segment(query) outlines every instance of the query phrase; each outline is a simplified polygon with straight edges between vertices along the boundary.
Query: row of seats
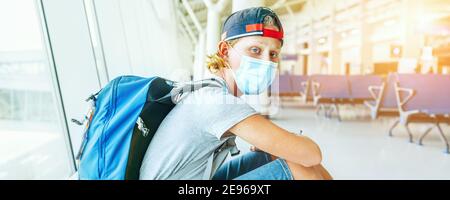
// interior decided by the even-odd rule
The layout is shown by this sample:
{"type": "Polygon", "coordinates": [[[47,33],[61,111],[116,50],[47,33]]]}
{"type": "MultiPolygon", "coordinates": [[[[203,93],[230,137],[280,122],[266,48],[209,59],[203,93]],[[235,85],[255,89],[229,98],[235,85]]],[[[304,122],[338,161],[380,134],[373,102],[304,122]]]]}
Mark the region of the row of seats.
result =
{"type": "Polygon", "coordinates": [[[280,75],[278,83],[273,87],[279,87],[278,95],[283,96],[300,96],[305,103],[310,98],[317,108],[317,115],[323,110],[325,117],[329,118],[333,112],[336,112],[338,120],[341,121],[338,104],[363,104],[370,108],[372,118],[375,119],[381,116],[397,116],[398,118],[389,130],[389,135],[392,136],[392,132],[398,124],[405,126],[409,136],[409,141],[413,143],[413,137],[408,124],[415,123],[428,123],[432,125],[419,137],[419,144],[423,145],[423,138],[435,128],[438,130],[440,136],[446,147],[445,152],[449,153],[449,145],[440,125],[443,123],[450,124],[450,89],[445,88],[450,84],[450,75],[428,74],[400,74],[392,73],[385,78],[374,75],[314,75],[310,76],[290,75],[280,75]]]}
{"type": "Polygon", "coordinates": [[[368,86],[373,85],[378,85],[382,83],[382,79],[380,76],[372,75],[314,75],[310,76],[302,75],[293,75],[285,74],[279,76],[277,81],[274,82],[272,93],[276,93],[281,96],[299,96],[306,95],[310,97],[317,97],[317,100],[334,99],[337,101],[346,99],[363,100],[372,98],[372,96],[367,89],[368,86]]]}
{"type": "Polygon", "coordinates": [[[341,121],[338,104],[362,104],[368,100],[373,99],[373,96],[368,89],[369,86],[374,85],[378,85],[382,83],[382,79],[380,76],[372,75],[315,75],[310,78],[312,89],[312,98],[314,103],[317,107],[317,115],[323,109],[326,117],[331,117],[331,115],[335,110],[338,120],[341,121]],[[327,105],[331,105],[327,109],[327,105]]]}
{"type": "Polygon", "coordinates": [[[374,75],[314,75],[310,76],[300,75],[280,75],[279,80],[274,82],[272,93],[275,93],[280,96],[299,96],[303,103],[311,99],[316,107],[318,116],[322,110],[326,118],[329,118],[335,111],[339,121],[340,119],[339,109],[338,104],[361,104],[368,100],[373,99],[373,96],[367,88],[372,85],[380,85],[383,81],[381,77],[374,75]]]}
{"type": "Polygon", "coordinates": [[[273,94],[281,96],[297,96],[301,97],[302,100],[305,104],[309,95],[309,83],[308,76],[304,75],[296,75],[284,74],[277,77],[277,80],[275,80],[271,90],[273,94]]]}
{"type": "Polygon", "coordinates": [[[370,86],[369,91],[374,94],[374,100],[364,102],[371,110],[372,119],[380,116],[391,115],[393,114],[399,117],[392,125],[389,130],[389,136],[393,136],[393,130],[400,124],[406,128],[410,142],[413,142],[413,135],[409,127],[410,123],[426,123],[431,125],[419,138],[418,144],[423,146],[423,140],[432,130],[436,128],[442,141],[445,145],[445,152],[450,153],[449,148],[449,144],[445,135],[441,127],[441,123],[450,124],[450,91],[447,87],[450,83],[450,75],[428,74],[401,74],[391,73],[381,85],[370,86]]]}

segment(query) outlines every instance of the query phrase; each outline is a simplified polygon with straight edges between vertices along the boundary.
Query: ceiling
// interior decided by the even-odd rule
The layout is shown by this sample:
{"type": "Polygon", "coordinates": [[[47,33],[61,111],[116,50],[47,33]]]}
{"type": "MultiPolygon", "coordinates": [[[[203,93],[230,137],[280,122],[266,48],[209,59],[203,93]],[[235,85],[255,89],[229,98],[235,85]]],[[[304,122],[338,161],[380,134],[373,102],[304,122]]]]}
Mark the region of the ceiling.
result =
{"type": "MultiPolygon", "coordinates": [[[[333,9],[344,12],[349,12],[349,8],[359,5],[362,1],[372,5],[379,4],[385,4],[389,2],[402,2],[402,0],[341,0],[337,1],[323,0],[264,0],[265,6],[266,6],[272,9],[282,18],[296,15],[295,19],[308,22],[312,19],[319,20],[329,15],[333,9]]],[[[181,26],[187,32],[189,32],[194,41],[199,34],[199,29],[204,31],[207,21],[207,8],[203,0],[176,0],[176,7],[179,17],[184,18],[185,25],[181,26]],[[191,8],[194,19],[188,12],[191,8]],[[199,21],[197,25],[193,22],[195,20],[199,21]]],[[[443,19],[441,23],[447,24],[450,11],[450,1],[446,0],[419,0],[420,4],[425,12],[435,19],[443,19]]],[[[223,21],[231,14],[232,8],[232,3],[227,3],[222,13],[223,21]]],[[[216,3],[220,0],[210,0],[214,3],[216,3]]],[[[231,2],[233,0],[227,0],[231,2]]]]}
{"type": "MultiPolygon", "coordinates": [[[[185,29],[189,29],[194,35],[198,35],[198,29],[188,11],[189,8],[186,7],[184,3],[186,2],[195,15],[196,19],[199,23],[202,28],[206,27],[207,19],[207,8],[203,0],[178,0],[176,7],[178,10],[180,15],[185,19],[187,26],[185,29]]],[[[274,10],[280,16],[284,15],[293,14],[298,12],[302,10],[307,0],[264,0],[266,6],[274,10]]],[[[222,11],[222,16],[226,16],[221,20],[225,20],[227,16],[231,14],[232,8],[231,3],[228,3],[225,7],[223,13],[222,11]]],[[[219,0],[211,0],[216,4],[219,0]]]]}

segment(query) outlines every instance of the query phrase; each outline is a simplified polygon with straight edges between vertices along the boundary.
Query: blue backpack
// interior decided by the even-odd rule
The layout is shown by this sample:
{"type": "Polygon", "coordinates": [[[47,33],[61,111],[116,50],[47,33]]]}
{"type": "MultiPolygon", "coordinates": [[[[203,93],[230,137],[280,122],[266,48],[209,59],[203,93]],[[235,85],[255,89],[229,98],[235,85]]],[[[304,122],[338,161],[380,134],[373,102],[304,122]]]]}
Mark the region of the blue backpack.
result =
{"type": "Polygon", "coordinates": [[[88,113],[82,123],[73,119],[72,121],[80,125],[85,124],[85,131],[83,137],[81,146],[76,157],[78,168],[78,173],[79,179],[88,180],[134,180],[139,179],[139,172],[142,161],[148,146],[163,119],[182,98],[184,93],[193,91],[206,86],[220,87],[222,83],[215,78],[194,82],[190,82],[182,84],[158,77],[154,77],[146,78],[134,76],[120,76],[109,83],[96,94],[90,96],[87,101],[91,102],[91,106],[88,113]]]}

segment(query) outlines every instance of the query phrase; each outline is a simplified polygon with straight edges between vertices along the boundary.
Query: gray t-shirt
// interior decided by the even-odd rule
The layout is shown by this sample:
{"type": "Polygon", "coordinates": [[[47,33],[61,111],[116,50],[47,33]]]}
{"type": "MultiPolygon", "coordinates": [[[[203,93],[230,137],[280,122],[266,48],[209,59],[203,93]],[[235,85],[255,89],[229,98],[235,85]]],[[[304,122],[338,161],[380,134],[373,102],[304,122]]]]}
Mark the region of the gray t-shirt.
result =
{"type": "MultiPolygon", "coordinates": [[[[145,155],[140,171],[140,179],[149,179],[153,180],[166,179],[174,180],[203,179],[208,165],[211,166],[208,160],[215,150],[223,144],[224,139],[229,138],[232,134],[226,131],[233,126],[248,117],[257,113],[254,109],[247,104],[241,99],[230,94],[225,86],[221,88],[215,87],[204,87],[188,95],[175,106],[162,122],[150,144],[145,155]]],[[[218,161],[216,156],[214,163],[221,163],[222,160],[218,161]]],[[[216,167],[213,167],[211,174],[213,174],[216,167]]]]}

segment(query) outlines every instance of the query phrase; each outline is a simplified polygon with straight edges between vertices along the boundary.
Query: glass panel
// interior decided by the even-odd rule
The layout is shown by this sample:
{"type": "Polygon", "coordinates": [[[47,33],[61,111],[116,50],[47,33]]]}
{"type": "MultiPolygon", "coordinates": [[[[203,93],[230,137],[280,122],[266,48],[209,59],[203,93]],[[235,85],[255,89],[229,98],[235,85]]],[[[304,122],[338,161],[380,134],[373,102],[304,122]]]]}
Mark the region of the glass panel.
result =
{"type": "Polygon", "coordinates": [[[109,80],[108,74],[105,61],[100,33],[98,28],[98,24],[97,17],[95,9],[95,2],[91,0],[84,0],[85,9],[89,27],[91,39],[92,46],[94,50],[95,57],[97,69],[98,78],[99,78],[101,82],[101,86],[103,86],[107,84],[109,80]]]}
{"type": "Polygon", "coordinates": [[[43,39],[43,31],[39,21],[40,17],[35,1],[23,0],[19,1],[0,1],[0,113],[0,179],[66,179],[72,171],[72,164],[66,137],[67,133],[63,131],[62,122],[55,91],[52,82],[52,75],[43,39]]]}

